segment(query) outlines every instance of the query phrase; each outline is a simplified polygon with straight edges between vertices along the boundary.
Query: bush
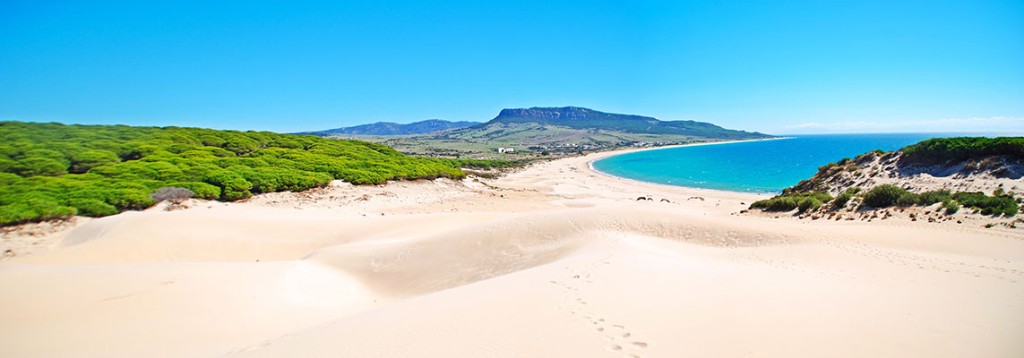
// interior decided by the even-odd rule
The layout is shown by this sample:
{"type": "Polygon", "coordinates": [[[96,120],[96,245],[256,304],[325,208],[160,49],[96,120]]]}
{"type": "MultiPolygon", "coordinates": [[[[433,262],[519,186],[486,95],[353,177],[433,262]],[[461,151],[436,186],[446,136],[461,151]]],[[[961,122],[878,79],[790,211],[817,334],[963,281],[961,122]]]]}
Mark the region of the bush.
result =
{"type": "Polygon", "coordinates": [[[105,165],[109,165],[121,162],[120,161],[119,157],[113,152],[101,150],[86,150],[81,152],[72,154],[69,173],[84,173],[93,168],[105,165]]]}
{"type": "Polygon", "coordinates": [[[100,217],[114,215],[119,212],[117,208],[102,201],[94,199],[77,198],[72,200],[68,203],[76,209],[78,215],[94,217],[100,217]]]}
{"type": "Polygon", "coordinates": [[[191,190],[193,193],[192,197],[200,199],[213,200],[220,198],[221,194],[221,189],[213,185],[201,182],[180,182],[174,183],[171,186],[185,188],[191,190]]]}
{"type": "Polygon", "coordinates": [[[847,203],[851,200],[853,195],[847,192],[845,192],[837,197],[832,204],[833,209],[840,209],[845,207],[847,203]]]}
{"type": "Polygon", "coordinates": [[[1000,137],[996,138],[976,137],[959,137],[955,138],[938,138],[930,139],[902,148],[904,160],[929,164],[961,161],[969,159],[979,159],[986,156],[1003,155],[1020,158],[1024,156],[1024,137],[1000,137]]]}
{"type": "Polygon", "coordinates": [[[889,184],[884,184],[875,187],[865,193],[863,203],[871,207],[878,208],[888,207],[894,205],[901,196],[907,193],[905,189],[889,184]]]}
{"type": "Polygon", "coordinates": [[[951,200],[947,200],[943,202],[942,207],[947,215],[951,215],[957,213],[959,210],[961,206],[956,202],[951,200]]]}
{"type": "Polygon", "coordinates": [[[790,211],[798,208],[798,200],[792,197],[776,197],[774,198],[762,200],[752,203],[751,208],[761,209],[765,211],[778,212],[790,211]]]}
{"type": "Polygon", "coordinates": [[[898,197],[896,201],[896,205],[903,207],[907,207],[919,204],[919,195],[909,192],[905,192],[898,197]]]}
{"type": "MultiPolygon", "coordinates": [[[[751,208],[759,209],[770,212],[789,211],[799,208],[801,204],[807,199],[814,199],[814,201],[804,204],[807,208],[816,209],[822,205],[822,203],[831,201],[833,198],[827,193],[819,191],[798,192],[791,188],[787,188],[782,194],[769,199],[757,201],[751,204],[751,208]]],[[[801,211],[806,211],[802,208],[801,211]]]]}
{"type": "Polygon", "coordinates": [[[194,193],[191,189],[176,187],[165,187],[159,189],[149,196],[150,198],[157,202],[168,201],[174,204],[179,204],[193,197],[194,193]]]}
{"type": "Polygon", "coordinates": [[[29,157],[16,161],[11,167],[11,172],[24,177],[37,176],[58,176],[67,174],[67,166],[55,159],[39,157],[29,157]]]}
{"type": "Polygon", "coordinates": [[[819,207],[823,205],[822,201],[818,200],[817,198],[811,197],[806,197],[799,200],[798,206],[799,212],[805,212],[815,210],[819,208],[819,207]]]}
{"type": "Polygon", "coordinates": [[[919,204],[924,206],[930,205],[941,202],[945,203],[951,199],[951,194],[949,190],[940,190],[936,191],[928,191],[924,192],[919,195],[919,204]]]}
{"type": "Polygon", "coordinates": [[[984,215],[999,215],[1014,216],[1019,212],[1019,208],[1013,197],[1004,196],[996,197],[990,197],[980,192],[960,192],[953,195],[953,199],[965,206],[974,208],[984,215]]]}

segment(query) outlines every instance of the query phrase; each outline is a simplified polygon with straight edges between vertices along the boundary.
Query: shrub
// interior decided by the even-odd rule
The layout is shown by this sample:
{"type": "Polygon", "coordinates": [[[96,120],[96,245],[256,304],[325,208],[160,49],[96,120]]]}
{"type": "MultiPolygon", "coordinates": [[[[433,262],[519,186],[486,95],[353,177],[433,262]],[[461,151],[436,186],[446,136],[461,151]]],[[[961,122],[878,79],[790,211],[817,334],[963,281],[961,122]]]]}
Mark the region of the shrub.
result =
{"type": "Polygon", "coordinates": [[[11,167],[11,171],[24,177],[37,176],[58,176],[67,174],[67,166],[60,162],[54,159],[41,157],[28,157],[17,161],[11,167]]]}
{"type": "MultiPolygon", "coordinates": [[[[789,211],[799,208],[806,198],[815,200],[802,205],[812,210],[821,207],[822,203],[831,201],[833,198],[827,193],[819,191],[797,192],[789,187],[783,194],[772,198],[758,201],[751,204],[751,208],[754,208],[772,212],[785,211],[789,211]]],[[[805,209],[800,210],[805,212],[805,209]]]]}
{"type": "Polygon", "coordinates": [[[950,200],[947,200],[943,202],[942,207],[947,215],[951,215],[956,213],[958,212],[960,208],[960,204],[954,201],[950,200]]]}
{"type": "Polygon", "coordinates": [[[965,206],[974,208],[984,215],[1001,215],[1014,216],[1019,212],[1019,208],[1014,198],[1006,196],[994,197],[990,197],[980,192],[960,192],[953,195],[953,199],[965,206]]]}
{"type": "Polygon", "coordinates": [[[780,211],[790,211],[798,208],[798,201],[792,197],[776,197],[774,198],[756,201],[750,207],[761,209],[765,211],[779,212],[780,211]]]}
{"type": "Polygon", "coordinates": [[[945,190],[929,191],[924,192],[919,195],[919,204],[924,206],[930,205],[941,202],[945,203],[951,199],[951,195],[950,190],[945,190]]]}
{"type": "Polygon", "coordinates": [[[116,207],[121,210],[139,210],[147,208],[155,204],[155,200],[151,199],[146,193],[140,190],[126,189],[115,189],[111,191],[112,196],[107,199],[107,203],[116,207]]]}
{"type": "Polygon", "coordinates": [[[800,212],[805,212],[815,210],[819,208],[819,207],[823,205],[822,201],[818,200],[817,198],[811,197],[807,197],[800,199],[798,204],[798,208],[800,212]]]}
{"type": "Polygon", "coordinates": [[[846,206],[846,205],[852,198],[853,195],[847,192],[845,192],[837,197],[832,204],[833,209],[840,209],[846,206]]]}
{"type": "Polygon", "coordinates": [[[94,217],[100,217],[114,215],[119,212],[117,208],[102,201],[94,199],[82,198],[78,198],[70,200],[69,204],[76,208],[78,215],[94,217]]]}
{"type": "Polygon", "coordinates": [[[904,159],[912,162],[931,163],[937,163],[961,161],[968,159],[975,159],[995,155],[1005,155],[1019,158],[1024,156],[1024,137],[1000,137],[996,138],[976,137],[959,137],[955,138],[938,138],[930,139],[902,148],[904,159]]]}
{"type": "Polygon", "coordinates": [[[93,168],[105,165],[115,164],[120,162],[120,158],[113,152],[100,150],[86,150],[81,152],[72,154],[69,173],[84,173],[93,168]]]}
{"type": "Polygon", "coordinates": [[[900,196],[905,194],[908,191],[894,185],[884,184],[875,187],[865,193],[863,203],[871,207],[878,208],[882,208],[891,206],[895,204],[900,196]]]}
{"type": "Polygon", "coordinates": [[[905,192],[898,197],[896,201],[896,205],[903,207],[907,207],[919,204],[919,195],[909,192],[905,192]]]}
{"type": "Polygon", "coordinates": [[[193,197],[195,193],[190,189],[178,187],[166,187],[156,190],[152,195],[151,193],[150,198],[157,202],[168,201],[174,204],[179,204],[193,197]]]}
{"type": "Polygon", "coordinates": [[[221,194],[221,189],[213,185],[201,182],[180,182],[174,183],[171,186],[185,188],[191,190],[193,193],[192,197],[200,199],[213,200],[220,198],[221,194]]]}

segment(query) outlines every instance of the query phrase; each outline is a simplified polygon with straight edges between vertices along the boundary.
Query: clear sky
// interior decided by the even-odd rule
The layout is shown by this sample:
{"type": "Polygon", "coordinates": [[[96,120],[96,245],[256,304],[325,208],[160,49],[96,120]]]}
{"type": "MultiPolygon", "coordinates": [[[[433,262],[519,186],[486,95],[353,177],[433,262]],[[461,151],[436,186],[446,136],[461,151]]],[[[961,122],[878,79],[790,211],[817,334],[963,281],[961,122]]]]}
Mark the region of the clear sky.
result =
{"type": "Polygon", "coordinates": [[[432,118],[487,121],[503,108],[574,105],[610,112],[647,115],[666,120],[692,119],[734,128],[779,134],[798,133],[941,131],[1024,131],[1024,1],[673,1],[657,2],[635,1],[357,1],[325,2],[283,1],[87,1],[1,0],[0,5],[0,120],[53,121],[68,123],[193,126],[287,132],[333,128],[378,121],[409,122],[432,118]]]}

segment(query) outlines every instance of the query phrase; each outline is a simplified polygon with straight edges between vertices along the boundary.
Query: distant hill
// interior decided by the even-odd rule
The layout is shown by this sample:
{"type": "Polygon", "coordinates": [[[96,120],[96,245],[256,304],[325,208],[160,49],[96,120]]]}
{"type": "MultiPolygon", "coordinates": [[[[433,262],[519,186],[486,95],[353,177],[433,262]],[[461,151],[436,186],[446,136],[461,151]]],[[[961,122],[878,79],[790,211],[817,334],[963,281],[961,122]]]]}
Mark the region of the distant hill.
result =
{"type": "Polygon", "coordinates": [[[554,145],[573,143],[594,148],[605,148],[642,143],[674,144],[713,140],[731,140],[772,138],[767,134],[726,129],[710,123],[691,121],[664,121],[644,116],[607,113],[580,107],[547,108],[535,107],[519,109],[504,109],[494,119],[482,124],[435,134],[433,138],[449,140],[481,141],[535,146],[554,145]]]}
{"type": "Polygon", "coordinates": [[[484,123],[463,122],[427,121],[405,125],[381,123],[322,131],[303,133],[326,137],[342,138],[352,135],[367,135],[361,139],[380,142],[407,154],[443,157],[508,158],[506,154],[498,153],[498,148],[512,148],[516,156],[522,157],[572,154],[584,151],[604,150],[622,147],[646,147],[714,141],[774,138],[767,134],[728,129],[709,123],[693,121],[664,121],[644,116],[608,113],[580,107],[535,107],[527,108],[504,109],[494,118],[484,123]]]}
{"type": "Polygon", "coordinates": [[[714,124],[694,121],[663,121],[650,117],[631,115],[607,113],[580,107],[563,107],[553,108],[534,107],[522,109],[503,109],[497,117],[486,123],[475,127],[481,127],[496,124],[521,124],[530,123],[566,127],[576,129],[619,131],[627,133],[666,134],[683,135],[715,139],[740,139],[769,138],[773,136],[760,133],[725,129],[714,124]]]}
{"type": "Polygon", "coordinates": [[[455,122],[437,119],[431,119],[407,124],[403,124],[387,122],[382,122],[318,131],[300,133],[314,135],[324,137],[340,135],[373,135],[377,136],[398,135],[412,135],[432,133],[445,130],[469,127],[480,124],[479,122],[459,121],[455,122]]]}

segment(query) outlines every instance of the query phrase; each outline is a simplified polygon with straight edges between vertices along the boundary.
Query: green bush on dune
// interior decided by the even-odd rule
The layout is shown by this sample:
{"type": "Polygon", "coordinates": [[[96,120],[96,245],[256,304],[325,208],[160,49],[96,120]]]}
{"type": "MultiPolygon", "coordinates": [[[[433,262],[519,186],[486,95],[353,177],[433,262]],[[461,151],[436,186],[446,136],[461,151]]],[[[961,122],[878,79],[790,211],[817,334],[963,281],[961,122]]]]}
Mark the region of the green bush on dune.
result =
{"type": "Polygon", "coordinates": [[[781,195],[768,199],[756,201],[751,204],[751,208],[756,208],[771,212],[783,212],[797,209],[801,212],[817,209],[825,203],[832,201],[833,199],[828,193],[822,192],[796,192],[788,191],[781,195]]]}
{"type": "Polygon", "coordinates": [[[384,145],[365,142],[251,131],[247,132],[171,127],[92,126],[11,122],[0,122],[0,226],[72,216],[105,216],[128,210],[144,209],[156,203],[150,196],[159,188],[172,187],[189,189],[196,198],[232,201],[247,198],[255,194],[280,191],[298,191],[327,185],[331,180],[340,179],[356,184],[379,184],[389,180],[404,179],[464,178],[465,174],[459,167],[464,164],[480,167],[502,167],[509,163],[496,161],[464,161],[406,156],[384,145]]]}
{"type": "MultiPolygon", "coordinates": [[[[994,191],[991,196],[978,192],[963,192],[953,193],[946,189],[914,193],[895,185],[883,184],[874,187],[862,194],[860,187],[850,187],[831,202],[829,210],[841,210],[855,197],[861,197],[861,204],[870,208],[886,208],[896,205],[901,207],[926,206],[942,203],[941,207],[948,215],[956,214],[963,206],[985,215],[997,215],[1014,216],[1022,209],[1012,193],[1007,193],[1001,188],[994,191]]],[[[977,163],[999,163],[989,159],[993,156],[1008,157],[1012,160],[1024,159],[1024,137],[1001,137],[995,138],[973,137],[928,139],[902,148],[901,165],[960,163],[971,160],[977,163]]],[[[845,158],[835,163],[830,163],[818,168],[818,174],[784,190],[782,194],[769,199],[754,202],[750,207],[767,211],[787,211],[798,209],[802,212],[817,209],[820,205],[807,198],[812,197],[826,204],[832,199],[821,191],[832,190],[826,183],[826,179],[843,170],[849,170],[869,154],[880,155],[884,158],[898,153],[877,150],[851,159],[845,158]]]]}
{"type": "Polygon", "coordinates": [[[961,161],[973,158],[980,158],[995,155],[1003,155],[1020,158],[1024,157],[1024,137],[999,137],[995,138],[977,137],[957,137],[955,138],[937,138],[925,140],[901,149],[904,160],[929,164],[961,161]]]}
{"type": "Polygon", "coordinates": [[[875,187],[863,194],[863,204],[876,208],[883,208],[895,205],[901,196],[905,196],[909,193],[904,189],[894,185],[884,184],[875,187]]]}

